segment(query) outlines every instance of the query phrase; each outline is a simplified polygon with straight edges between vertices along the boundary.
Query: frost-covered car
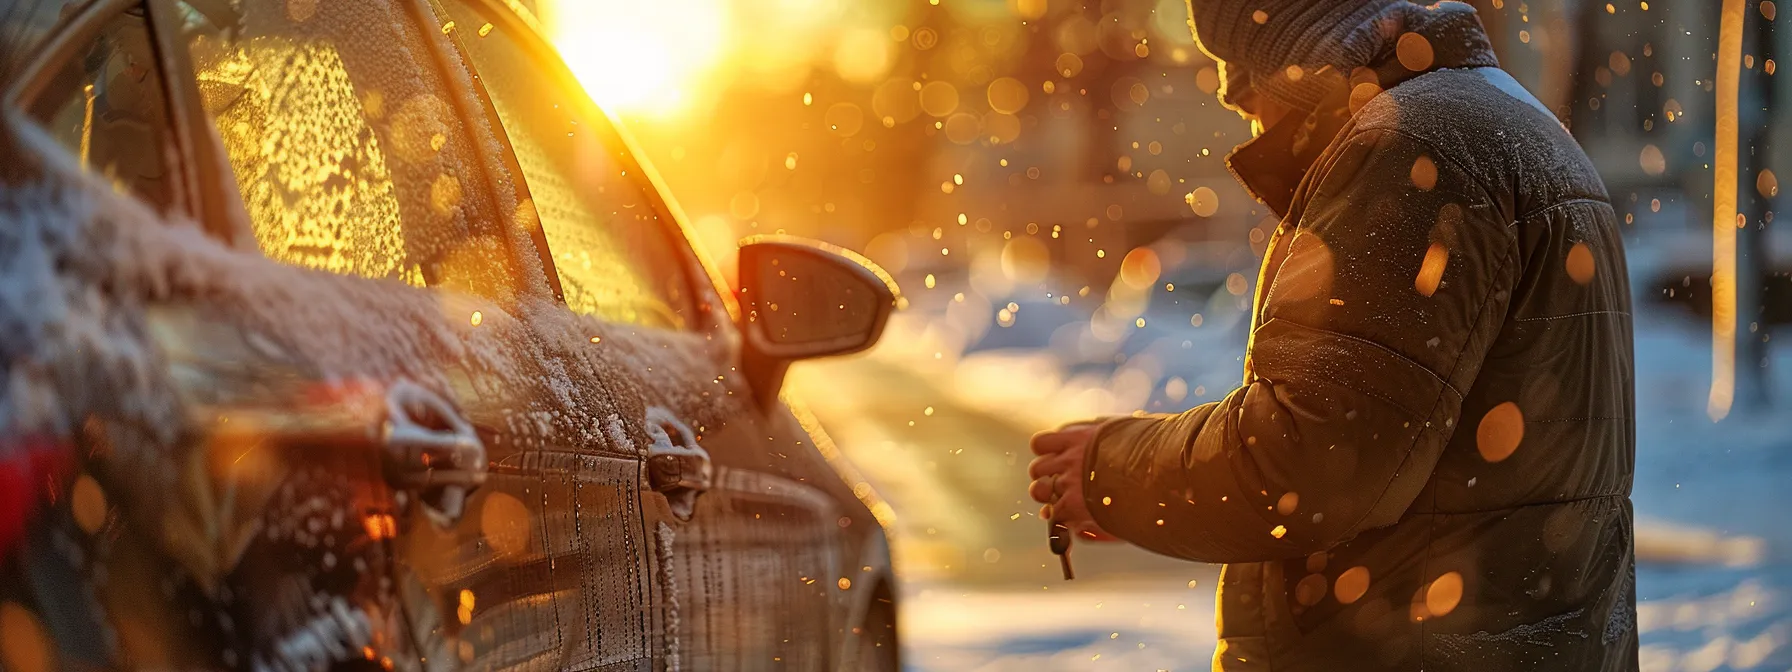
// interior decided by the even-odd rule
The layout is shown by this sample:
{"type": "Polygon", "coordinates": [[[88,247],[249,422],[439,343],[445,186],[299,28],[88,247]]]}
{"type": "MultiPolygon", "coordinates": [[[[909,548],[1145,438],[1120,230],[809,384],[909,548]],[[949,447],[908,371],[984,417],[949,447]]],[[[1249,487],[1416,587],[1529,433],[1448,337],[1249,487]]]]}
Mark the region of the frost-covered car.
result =
{"type": "Polygon", "coordinates": [[[519,4],[497,0],[1,0],[5,132],[0,134],[0,554],[0,668],[15,672],[55,669],[898,669],[885,507],[802,409],[779,400],[789,362],[862,349],[876,340],[897,299],[887,276],[854,253],[787,237],[744,241],[736,294],[690,244],[658,180],[572,78],[519,4]]]}

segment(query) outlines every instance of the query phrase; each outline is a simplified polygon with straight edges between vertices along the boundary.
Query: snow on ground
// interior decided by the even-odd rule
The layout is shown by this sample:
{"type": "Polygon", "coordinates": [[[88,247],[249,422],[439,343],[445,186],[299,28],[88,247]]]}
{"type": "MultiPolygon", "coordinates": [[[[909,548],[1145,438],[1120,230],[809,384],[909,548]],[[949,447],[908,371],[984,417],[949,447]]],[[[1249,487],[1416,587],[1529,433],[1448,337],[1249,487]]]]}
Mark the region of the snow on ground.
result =
{"type": "MultiPolygon", "coordinates": [[[[907,669],[1039,672],[1082,670],[1208,670],[1214,645],[1214,595],[1211,581],[1200,581],[1194,590],[1173,581],[1134,580],[1075,583],[1022,590],[975,590],[950,585],[914,589],[902,602],[907,669]]],[[[1724,572],[1731,585],[1714,591],[1659,591],[1663,596],[1641,602],[1638,614],[1642,632],[1641,669],[1645,672],[1697,672],[1792,669],[1792,622],[1787,619],[1789,595],[1758,577],[1724,572]]],[[[1674,582],[1671,577],[1657,577],[1658,589],[1674,582]]]]}
{"type": "Polygon", "coordinates": [[[1652,531],[1662,540],[1664,530],[1696,531],[1729,541],[1729,547],[1688,538],[1677,550],[1708,555],[1706,563],[1643,562],[1638,571],[1639,617],[1644,672],[1704,672],[1716,670],[1792,670],[1792,524],[1785,519],[1792,502],[1792,393],[1792,350],[1780,347],[1770,368],[1777,371],[1773,395],[1777,407],[1741,411],[1715,426],[1703,412],[1709,375],[1708,335],[1699,324],[1651,316],[1642,309],[1637,330],[1639,440],[1634,498],[1641,531],[1652,531]]]}
{"type": "Polygon", "coordinates": [[[1213,580],[1196,580],[1194,587],[1171,579],[1058,584],[1029,590],[969,591],[945,586],[922,589],[904,596],[903,636],[908,644],[906,664],[912,670],[938,670],[1043,672],[1057,670],[1208,670],[1215,643],[1213,580]]]}

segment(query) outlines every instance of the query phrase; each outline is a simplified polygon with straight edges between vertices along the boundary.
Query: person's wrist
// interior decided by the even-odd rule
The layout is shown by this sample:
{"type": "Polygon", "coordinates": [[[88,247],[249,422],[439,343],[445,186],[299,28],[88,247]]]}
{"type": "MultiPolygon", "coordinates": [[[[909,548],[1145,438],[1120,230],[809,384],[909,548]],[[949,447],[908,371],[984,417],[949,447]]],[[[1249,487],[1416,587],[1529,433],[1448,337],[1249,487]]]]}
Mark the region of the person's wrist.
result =
{"type": "Polygon", "coordinates": [[[1089,518],[1101,529],[1107,529],[1099,517],[1106,508],[1101,500],[1108,495],[1101,492],[1096,478],[1100,465],[1099,456],[1103,438],[1119,421],[1124,420],[1125,416],[1104,417],[1098,421],[1084,449],[1081,466],[1078,476],[1083,503],[1089,512],[1089,518]]]}

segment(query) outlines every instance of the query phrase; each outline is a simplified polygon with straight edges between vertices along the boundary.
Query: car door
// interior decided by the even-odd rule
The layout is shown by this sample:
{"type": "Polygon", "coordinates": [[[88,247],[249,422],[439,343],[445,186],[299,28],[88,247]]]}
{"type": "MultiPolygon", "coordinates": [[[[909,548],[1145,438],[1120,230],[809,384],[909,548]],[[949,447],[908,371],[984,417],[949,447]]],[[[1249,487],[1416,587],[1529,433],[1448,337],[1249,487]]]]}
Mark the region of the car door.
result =
{"type": "Polygon", "coordinates": [[[61,441],[44,471],[45,504],[18,549],[5,548],[0,600],[53,644],[50,655],[70,666],[315,669],[332,665],[641,668],[648,663],[646,558],[639,501],[642,461],[604,422],[619,413],[609,390],[583,385],[529,317],[554,303],[502,167],[489,161],[492,138],[425,5],[381,0],[96,2],[69,23],[7,101],[52,130],[23,133],[70,195],[23,222],[42,230],[4,247],[19,290],[63,299],[44,319],[62,327],[20,336],[56,377],[9,365],[34,394],[8,394],[7,441],[36,446],[39,434],[61,441]],[[149,200],[173,192],[170,222],[115,191],[149,200]],[[192,115],[186,142],[147,146],[131,138],[182,137],[182,111],[192,115]],[[220,183],[178,183],[211,170],[220,183]],[[128,132],[107,132],[112,118],[128,120],[128,132]],[[70,181],[81,166],[101,180],[70,181]]]}
{"type": "Polygon", "coordinates": [[[852,600],[872,591],[872,580],[850,593],[868,537],[878,535],[876,523],[781,406],[755,397],[739,368],[739,340],[728,313],[671,212],[621,137],[541,41],[527,16],[489,2],[440,0],[509,140],[527,187],[564,297],[565,336],[558,341],[617,386],[639,391],[642,414],[627,420],[642,426],[649,487],[663,495],[644,504],[652,544],[658,652],[666,669],[824,669],[838,660],[852,600]]]}

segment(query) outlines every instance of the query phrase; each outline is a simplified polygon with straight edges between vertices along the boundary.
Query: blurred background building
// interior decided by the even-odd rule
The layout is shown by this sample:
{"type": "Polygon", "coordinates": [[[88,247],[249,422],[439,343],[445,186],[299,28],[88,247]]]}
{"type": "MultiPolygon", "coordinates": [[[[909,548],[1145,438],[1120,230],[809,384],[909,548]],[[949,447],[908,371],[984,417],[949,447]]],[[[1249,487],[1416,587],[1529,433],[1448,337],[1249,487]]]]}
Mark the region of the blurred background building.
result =
{"type": "MultiPolygon", "coordinates": [[[[682,205],[704,247],[727,268],[738,237],[766,231],[811,236],[863,251],[898,277],[910,302],[879,349],[861,358],[799,367],[794,382],[871,481],[898,507],[897,554],[909,589],[905,625],[917,669],[1101,668],[1202,669],[1211,647],[1213,569],[1111,548],[1078,550],[1084,581],[1062,585],[1024,491],[1027,435],[1057,423],[1111,412],[1176,411],[1219,398],[1238,383],[1255,272],[1274,220],[1233,182],[1222,159],[1250,130],[1213,100],[1218,71],[1192,42],[1184,0],[540,0],[532,4],[591,93],[631,129],[682,205]]],[[[1792,663],[1792,528],[1777,518],[1792,502],[1783,485],[1792,475],[1792,359],[1770,337],[1792,317],[1792,243],[1772,222],[1792,119],[1792,87],[1775,85],[1776,59],[1788,53],[1773,0],[1475,0],[1506,67],[1568,125],[1600,167],[1626,229],[1637,315],[1639,447],[1637,493],[1645,670],[1787,669],[1792,663]],[[1734,408],[1715,413],[1707,393],[1725,374],[1712,358],[1711,292],[1720,12],[1729,5],[1744,13],[1738,124],[1739,269],[1734,408]]]]}

